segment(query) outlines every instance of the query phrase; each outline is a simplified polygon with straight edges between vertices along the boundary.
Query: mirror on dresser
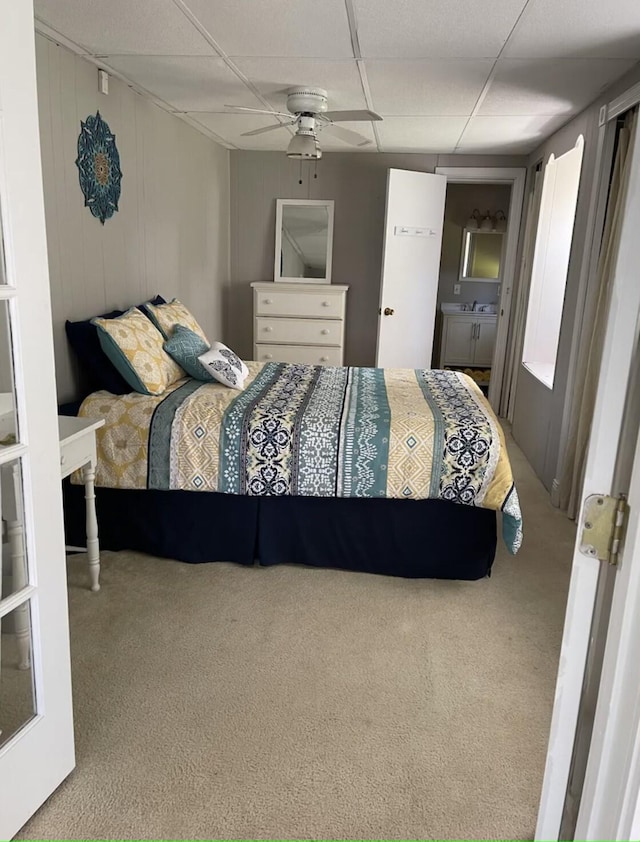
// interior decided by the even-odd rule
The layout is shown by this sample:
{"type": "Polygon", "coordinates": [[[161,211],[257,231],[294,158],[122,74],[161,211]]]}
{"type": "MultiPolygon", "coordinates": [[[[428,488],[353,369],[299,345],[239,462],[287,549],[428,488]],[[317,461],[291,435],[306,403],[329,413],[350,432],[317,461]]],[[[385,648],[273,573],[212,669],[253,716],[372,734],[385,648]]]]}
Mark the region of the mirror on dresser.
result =
{"type": "Polygon", "coordinates": [[[274,276],[275,282],[326,284],[331,283],[331,274],[334,202],[330,200],[306,200],[278,199],[276,205],[276,230],[274,276]]]}

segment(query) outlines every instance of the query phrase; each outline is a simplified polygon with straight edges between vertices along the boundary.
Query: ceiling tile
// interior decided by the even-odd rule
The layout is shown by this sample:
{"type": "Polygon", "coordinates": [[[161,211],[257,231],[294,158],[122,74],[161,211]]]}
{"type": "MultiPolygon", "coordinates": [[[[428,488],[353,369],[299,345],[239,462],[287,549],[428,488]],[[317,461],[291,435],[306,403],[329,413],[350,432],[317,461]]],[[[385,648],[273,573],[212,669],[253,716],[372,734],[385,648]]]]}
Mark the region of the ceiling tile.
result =
{"type": "Polygon", "coordinates": [[[328,105],[331,110],[344,109],[363,109],[367,107],[358,70],[355,60],[337,60],[269,58],[243,58],[233,58],[235,64],[277,110],[286,110],[286,89],[295,85],[305,84],[324,88],[328,94],[328,105]]]}
{"type": "Polygon", "coordinates": [[[344,0],[296,0],[290,3],[279,0],[218,0],[185,0],[188,6],[199,21],[227,54],[231,56],[274,56],[344,58],[353,57],[345,5],[344,0]]]}
{"type": "Polygon", "coordinates": [[[390,117],[377,124],[377,129],[380,140],[380,149],[384,152],[434,152],[445,153],[453,151],[467,121],[467,117],[457,117],[433,116],[431,117],[390,117]]]}
{"type": "Polygon", "coordinates": [[[96,54],[212,55],[215,51],[179,8],[170,0],[108,0],[63,0],[35,0],[35,11],[36,17],[72,41],[96,54]]]}
{"type": "Polygon", "coordinates": [[[599,93],[633,66],[634,61],[627,59],[561,59],[553,60],[501,59],[488,92],[479,110],[479,115],[567,115],[579,112],[597,97],[599,93]]]}
{"type": "Polygon", "coordinates": [[[608,3],[601,0],[531,0],[505,50],[504,57],[599,57],[640,59],[640,14],[638,0],[614,0],[608,3]]]}
{"type": "Polygon", "coordinates": [[[223,111],[226,104],[235,104],[249,107],[262,108],[266,107],[229,68],[222,59],[211,57],[124,56],[107,56],[105,63],[179,111],[223,111]]]}
{"type": "Polygon", "coordinates": [[[471,3],[467,0],[367,0],[355,0],[359,43],[362,55],[367,58],[385,58],[390,57],[409,58],[458,57],[471,58],[497,57],[525,4],[525,0],[483,0],[471,3]]]}
{"type": "Polygon", "coordinates": [[[229,143],[241,149],[285,150],[293,134],[285,128],[265,134],[249,137],[242,137],[242,133],[274,124],[278,121],[265,115],[221,113],[211,113],[191,112],[187,115],[193,120],[201,124],[229,143]]]}
{"type": "Polygon", "coordinates": [[[371,92],[374,109],[383,115],[403,115],[407,116],[428,115],[442,116],[451,115],[469,115],[472,111],[494,64],[492,58],[471,60],[406,60],[366,61],[365,66],[371,92]]]}
{"type": "Polygon", "coordinates": [[[491,154],[524,154],[534,150],[540,143],[563,125],[566,121],[567,117],[533,116],[479,116],[471,118],[456,150],[458,152],[469,152],[491,154]]]}

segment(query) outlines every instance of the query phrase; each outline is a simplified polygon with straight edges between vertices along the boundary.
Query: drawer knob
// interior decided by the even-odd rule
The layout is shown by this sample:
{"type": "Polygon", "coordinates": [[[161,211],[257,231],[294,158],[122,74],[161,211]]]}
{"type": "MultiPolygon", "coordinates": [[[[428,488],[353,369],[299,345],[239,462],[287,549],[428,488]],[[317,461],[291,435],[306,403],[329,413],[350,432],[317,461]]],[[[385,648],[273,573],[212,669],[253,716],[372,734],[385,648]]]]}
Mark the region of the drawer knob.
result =
{"type": "Polygon", "coordinates": [[[272,359],[272,354],[268,353],[264,354],[264,359],[272,359]]]}
{"type": "Polygon", "coordinates": [[[270,305],[274,302],[270,299],[265,299],[263,304],[270,305]]]}
{"type": "Polygon", "coordinates": [[[326,362],[328,361],[328,357],[326,356],[322,356],[320,359],[321,362],[326,362]]]}
{"type": "Polygon", "coordinates": [[[328,301],[323,301],[322,304],[323,307],[328,307],[330,306],[330,302],[328,301]]]}
{"type": "Polygon", "coordinates": [[[274,329],[270,326],[266,326],[264,329],[265,332],[272,332],[273,330],[274,329]]]}
{"type": "Polygon", "coordinates": [[[63,465],[64,465],[66,461],[66,457],[63,453],[60,458],[60,464],[63,465]]]}
{"type": "Polygon", "coordinates": [[[321,333],[323,334],[321,335],[327,335],[330,333],[329,329],[325,328],[326,329],[322,329],[321,333]]]}

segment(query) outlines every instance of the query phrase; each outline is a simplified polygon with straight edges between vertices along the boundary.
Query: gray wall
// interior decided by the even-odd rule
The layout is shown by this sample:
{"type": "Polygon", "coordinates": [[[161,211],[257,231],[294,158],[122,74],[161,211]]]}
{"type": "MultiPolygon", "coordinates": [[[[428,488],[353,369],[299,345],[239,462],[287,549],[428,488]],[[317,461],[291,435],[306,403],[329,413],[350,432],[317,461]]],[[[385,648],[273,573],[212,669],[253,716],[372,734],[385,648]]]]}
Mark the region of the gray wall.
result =
{"type": "Polygon", "coordinates": [[[561,329],[553,390],[548,389],[523,367],[519,367],[513,426],[513,435],[538,475],[550,491],[558,470],[563,417],[568,399],[567,384],[570,376],[571,346],[574,331],[580,331],[581,307],[579,303],[579,284],[586,242],[589,205],[596,172],[595,165],[599,110],[602,104],[607,103],[640,80],[640,66],[636,66],[630,73],[602,94],[600,98],[541,145],[529,158],[529,182],[534,164],[540,161],[546,162],[552,153],[557,157],[573,147],[579,134],[585,137],[585,147],[561,329]]]}
{"type": "Polygon", "coordinates": [[[223,337],[223,295],[229,279],[229,152],[132,91],[128,86],[111,77],[109,96],[98,94],[97,67],[40,36],[36,36],[39,109],[58,397],[62,402],[76,396],[77,373],[64,334],[64,321],[86,318],[114,308],[125,308],[161,292],[166,298],[177,296],[193,311],[212,341],[223,337]],[[80,121],[99,110],[116,136],[123,174],[119,211],[103,225],[85,208],[75,162],[80,121]]]}
{"type": "Polygon", "coordinates": [[[458,283],[462,243],[463,231],[473,210],[477,208],[484,214],[488,209],[493,215],[499,209],[508,214],[511,189],[510,185],[490,184],[452,184],[447,185],[442,250],[438,294],[438,302],[469,302],[490,303],[497,302],[497,284],[472,282],[462,282],[460,296],[454,296],[453,286],[458,283]]]}
{"type": "Polygon", "coordinates": [[[230,345],[244,357],[252,355],[252,303],[250,282],[273,280],[276,198],[334,199],[335,217],[332,282],[350,285],[347,301],[346,343],[345,354],[347,364],[368,366],[374,364],[377,327],[387,171],[389,167],[433,172],[436,166],[525,166],[526,158],[510,156],[484,156],[354,153],[326,153],[317,165],[318,179],[313,178],[314,166],[289,160],[283,152],[232,151],[231,156],[231,281],[227,310],[227,334],[230,345]]]}

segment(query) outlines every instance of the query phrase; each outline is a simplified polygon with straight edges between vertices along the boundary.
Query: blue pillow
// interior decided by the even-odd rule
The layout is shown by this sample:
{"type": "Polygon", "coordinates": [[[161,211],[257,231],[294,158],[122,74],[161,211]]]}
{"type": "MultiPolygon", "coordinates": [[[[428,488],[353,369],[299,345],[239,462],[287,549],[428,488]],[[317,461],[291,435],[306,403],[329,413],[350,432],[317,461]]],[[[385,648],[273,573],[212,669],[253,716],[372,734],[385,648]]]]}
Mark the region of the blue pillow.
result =
{"type": "Polygon", "coordinates": [[[214,379],[200,362],[197,357],[209,350],[209,346],[197,333],[182,325],[176,324],[172,336],[164,342],[163,347],[166,352],[193,378],[201,381],[214,382],[214,379]]]}
{"type": "MultiPolygon", "coordinates": [[[[80,371],[82,379],[82,391],[84,396],[94,391],[105,390],[117,395],[131,393],[131,387],[117,370],[102,350],[99,340],[96,326],[89,319],[73,322],[66,320],[65,329],[68,340],[76,355],[80,364],[80,371]]],[[[97,317],[111,319],[123,315],[125,311],[119,310],[114,310],[97,317]]],[[[152,299],[150,303],[157,305],[166,303],[163,297],[159,295],[152,299]]],[[[137,307],[146,315],[148,314],[142,303],[137,307]]]]}

